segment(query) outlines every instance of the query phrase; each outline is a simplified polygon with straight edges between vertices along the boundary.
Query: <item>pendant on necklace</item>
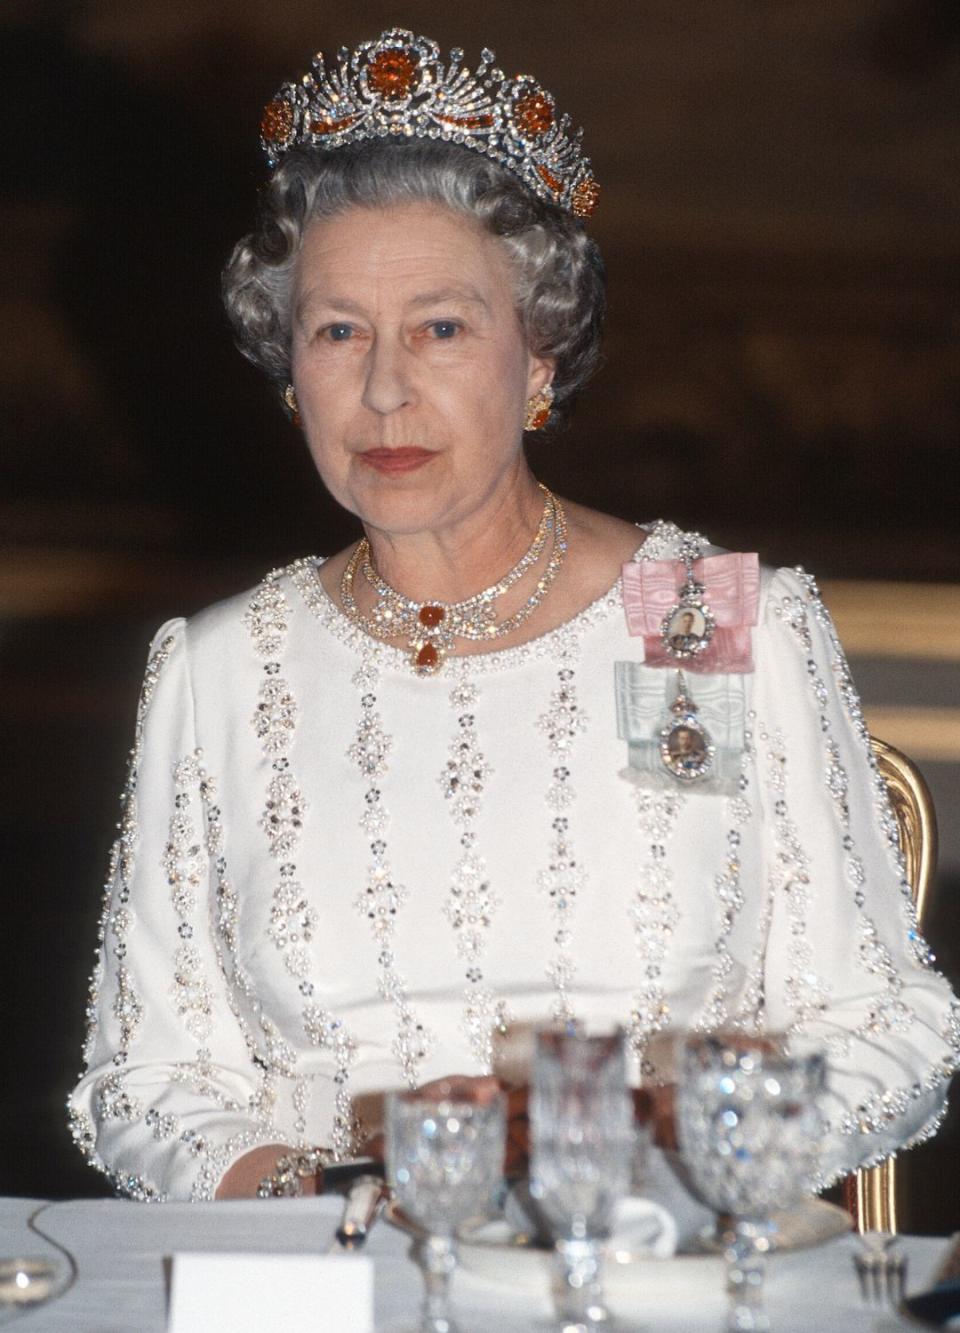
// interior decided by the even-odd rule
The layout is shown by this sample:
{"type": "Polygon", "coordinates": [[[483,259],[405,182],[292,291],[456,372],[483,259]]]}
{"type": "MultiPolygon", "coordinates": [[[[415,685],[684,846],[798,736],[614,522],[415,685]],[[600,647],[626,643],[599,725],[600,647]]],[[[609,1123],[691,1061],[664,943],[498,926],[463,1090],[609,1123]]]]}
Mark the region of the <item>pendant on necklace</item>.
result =
{"type": "Polygon", "coordinates": [[[688,693],[683,671],[677,671],[677,694],[670,706],[671,717],[659,731],[659,752],[662,765],[674,778],[683,783],[691,783],[708,777],[712,769],[716,748],[709,733],[700,721],[695,703],[688,693]]]}
{"type": "Polygon", "coordinates": [[[418,628],[409,644],[412,665],[419,675],[432,675],[437,673],[441,668],[445,654],[443,636],[429,632],[440,630],[446,617],[446,611],[443,606],[436,604],[423,604],[417,612],[418,628]]]}
{"type": "Polygon", "coordinates": [[[705,600],[705,587],[695,577],[693,571],[693,552],[686,548],[681,555],[686,568],[686,579],[678,590],[678,602],[668,611],[661,624],[661,641],[665,652],[675,659],[686,660],[699,655],[708,648],[714,636],[716,623],[713,613],[705,600]]]}
{"type": "Polygon", "coordinates": [[[367,537],[362,538],[345,567],[340,581],[340,597],[344,614],[364,631],[381,640],[406,639],[410,665],[418,676],[433,676],[441,670],[446,656],[456,651],[456,638],[489,645],[506,637],[526,621],[544,600],[563,564],[567,548],[567,531],[562,504],[541,484],[545,498],[542,516],[532,543],[517,563],[496,584],[455,603],[416,602],[393,589],[375,568],[367,537]],[[552,535],[552,548],[534,588],[516,610],[499,620],[495,603],[538,563],[552,535]],[[354,594],[354,586],[358,571],[373,590],[377,601],[370,613],[361,613],[354,594]]]}

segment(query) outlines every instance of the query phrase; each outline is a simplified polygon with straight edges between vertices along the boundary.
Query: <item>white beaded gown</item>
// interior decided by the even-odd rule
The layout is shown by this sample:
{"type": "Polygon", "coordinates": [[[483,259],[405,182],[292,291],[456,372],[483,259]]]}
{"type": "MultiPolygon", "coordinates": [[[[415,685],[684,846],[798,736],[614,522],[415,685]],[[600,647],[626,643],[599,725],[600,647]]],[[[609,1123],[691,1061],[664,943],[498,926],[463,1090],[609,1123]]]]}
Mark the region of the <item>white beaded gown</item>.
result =
{"type": "MultiPolygon", "coordinates": [[[[727,1025],[807,1032],[825,1043],[830,1062],[830,1126],[823,1173],[827,1180],[935,1132],[960,1048],[959,1010],[916,930],[892,818],[842,651],[813,581],[801,571],[763,569],[752,673],[690,677],[693,697],[720,758],[714,782],[680,784],[656,764],[656,738],[675,692],[676,673],[645,665],[643,639],[628,634],[620,584],[566,625],[521,647],[450,660],[435,678],[416,677],[405,652],[372,640],[337,609],[317,581],[318,560],[305,560],[270,576],[255,590],[161,628],[150,650],[122,816],[104,896],[99,960],[91,985],[83,1074],[68,1101],[72,1132],[83,1153],[120,1191],[140,1199],[210,1199],[228,1165],[257,1143],[321,1144],[348,1158],[355,1138],[354,1097],[490,1067],[492,1028],[563,1015],[624,1023],[645,1079],[670,1076],[657,1060],[669,1033],[727,1025]]],[[[684,535],[670,523],[652,524],[636,560],[677,558],[684,535]]]]}

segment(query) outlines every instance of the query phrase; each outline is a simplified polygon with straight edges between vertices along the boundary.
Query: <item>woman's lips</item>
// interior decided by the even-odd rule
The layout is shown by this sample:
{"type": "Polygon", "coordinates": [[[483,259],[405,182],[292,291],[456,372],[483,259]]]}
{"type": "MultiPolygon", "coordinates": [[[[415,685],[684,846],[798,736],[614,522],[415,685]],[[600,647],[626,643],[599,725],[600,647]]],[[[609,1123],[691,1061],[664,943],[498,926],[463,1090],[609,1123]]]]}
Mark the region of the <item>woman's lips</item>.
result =
{"type": "Polygon", "coordinates": [[[361,452],[358,456],[364,464],[381,473],[389,475],[404,473],[415,470],[430,461],[435,456],[433,451],[415,447],[399,447],[397,448],[378,448],[361,452]]]}

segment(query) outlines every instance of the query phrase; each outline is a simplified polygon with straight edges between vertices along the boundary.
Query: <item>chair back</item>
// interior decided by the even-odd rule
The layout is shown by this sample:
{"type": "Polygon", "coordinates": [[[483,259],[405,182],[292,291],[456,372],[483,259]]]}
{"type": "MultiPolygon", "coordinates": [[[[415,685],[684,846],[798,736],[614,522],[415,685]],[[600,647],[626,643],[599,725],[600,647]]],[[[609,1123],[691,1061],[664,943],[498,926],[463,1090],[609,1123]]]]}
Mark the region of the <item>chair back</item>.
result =
{"type": "MultiPolygon", "coordinates": [[[[923,926],[937,862],[937,827],[934,805],[926,782],[913,762],[899,750],[876,738],[871,738],[871,749],[888,790],[899,833],[900,846],[905,858],[907,878],[910,884],[919,924],[923,926]]],[[[876,1166],[858,1170],[844,1181],[844,1201],[859,1231],[897,1231],[897,1165],[893,1157],[876,1166]]]]}

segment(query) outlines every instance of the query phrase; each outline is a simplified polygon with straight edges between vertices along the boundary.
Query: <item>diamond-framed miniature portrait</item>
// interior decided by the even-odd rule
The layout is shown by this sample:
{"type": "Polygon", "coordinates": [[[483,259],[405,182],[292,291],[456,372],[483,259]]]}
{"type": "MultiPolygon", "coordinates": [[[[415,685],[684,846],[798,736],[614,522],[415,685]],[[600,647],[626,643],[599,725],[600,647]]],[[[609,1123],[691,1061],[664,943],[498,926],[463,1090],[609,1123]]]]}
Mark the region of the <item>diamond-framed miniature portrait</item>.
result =
{"type": "Polygon", "coordinates": [[[715,748],[708,733],[692,714],[685,714],[676,718],[661,730],[659,745],[661,761],[672,775],[682,781],[694,781],[707,775],[712,767],[715,748]]]}
{"type": "Polygon", "coordinates": [[[662,623],[661,632],[663,645],[671,655],[679,659],[695,656],[708,647],[715,627],[713,616],[706,606],[688,602],[682,602],[670,610],[662,623]]]}

